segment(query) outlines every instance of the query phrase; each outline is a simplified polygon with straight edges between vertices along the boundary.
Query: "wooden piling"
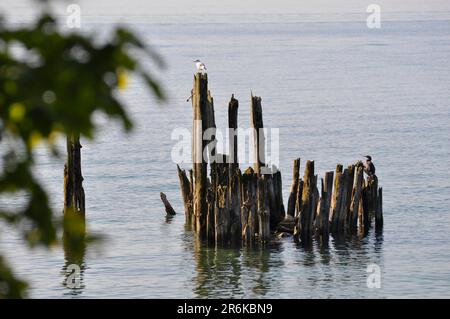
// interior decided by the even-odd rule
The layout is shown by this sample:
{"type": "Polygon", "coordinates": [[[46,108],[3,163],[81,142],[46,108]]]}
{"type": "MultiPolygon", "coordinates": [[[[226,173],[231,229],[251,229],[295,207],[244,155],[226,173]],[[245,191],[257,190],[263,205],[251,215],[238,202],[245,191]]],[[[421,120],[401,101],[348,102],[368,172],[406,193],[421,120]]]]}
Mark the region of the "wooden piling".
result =
{"type": "Polygon", "coordinates": [[[348,166],[347,171],[348,169],[347,188],[347,193],[345,207],[346,227],[348,223],[347,223],[350,218],[350,209],[353,192],[354,183],[355,175],[355,164],[354,166],[353,164],[348,166]]]}
{"type": "Polygon", "coordinates": [[[268,181],[271,180],[270,175],[263,175],[258,177],[257,184],[257,208],[259,224],[259,240],[263,243],[269,242],[270,236],[270,211],[268,205],[268,199],[266,195],[268,191],[267,186],[268,188],[268,181]]]}
{"type": "Polygon", "coordinates": [[[270,212],[271,216],[271,229],[275,229],[278,224],[284,219],[285,215],[285,210],[283,202],[282,189],[282,178],[281,173],[278,169],[276,172],[272,174],[272,181],[274,189],[275,199],[275,210],[270,212]]]}
{"type": "MultiPolygon", "coordinates": [[[[350,206],[349,220],[348,223],[350,232],[354,233],[357,229],[359,211],[360,207],[360,203],[362,199],[363,176],[363,172],[364,168],[361,162],[356,165],[356,171],[355,184],[353,188],[352,194],[352,198],[350,206]]],[[[360,222],[364,219],[360,219],[360,222]]]]}
{"type": "Polygon", "coordinates": [[[230,100],[228,108],[228,115],[229,143],[230,171],[234,171],[238,166],[238,138],[237,134],[238,122],[238,112],[239,104],[238,100],[234,98],[234,93],[230,100]]]}
{"type": "Polygon", "coordinates": [[[85,213],[85,196],[84,189],[82,185],[83,179],[81,168],[81,145],[79,139],[80,138],[79,134],[69,134],[67,138],[67,160],[64,169],[64,212],[70,211],[84,215],[85,213]]]}
{"type": "Polygon", "coordinates": [[[304,180],[302,196],[302,201],[299,213],[297,228],[295,234],[301,241],[306,243],[311,241],[312,230],[318,201],[317,194],[318,193],[316,185],[317,178],[314,174],[314,161],[307,160],[305,170],[303,181],[304,180]]]}
{"type": "MultiPolygon", "coordinates": [[[[216,163],[217,174],[216,175],[215,205],[215,234],[216,244],[224,244],[229,241],[230,223],[230,205],[228,193],[228,170],[227,163],[224,162],[220,163],[216,163]]],[[[224,156],[219,154],[218,154],[218,156],[224,156]]]]}
{"type": "Polygon", "coordinates": [[[336,172],[334,182],[334,188],[332,198],[330,214],[331,213],[330,219],[331,227],[331,232],[337,232],[338,230],[339,217],[339,213],[341,209],[342,197],[343,193],[344,177],[342,172],[343,168],[342,164],[338,164],[336,168],[336,172]]]}
{"type": "Polygon", "coordinates": [[[383,226],[383,218],[382,199],[382,189],[381,186],[378,190],[377,203],[377,208],[375,216],[375,228],[376,232],[380,232],[382,230],[383,226]]]}
{"type": "Polygon", "coordinates": [[[233,239],[241,239],[242,232],[241,215],[241,171],[239,170],[238,153],[238,138],[237,134],[238,122],[238,114],[239,102],[232,94],[228,107],[228,121],[229,147],[229,188],[230,216],[231,218],[230,223],[231,227],[230,232],[233,239]]]}
{"type": "Polygon", "coordinates": [[[255,238],[255,236],[258,232],[258,225],[259,223],[257,213],[256,192],[257,178],[256,174],[253,169],[248,167],[242,176],[241,191],[242,204],[241,211],[242,234],[242,238],[245,243],[255,238]]]}
{"type": "Polygon", "coordinates": [[[348,217],[351,198],[351,193],[353,182],[353,166],[349,166],[348,168],[344,169],[343,175],[342,190],[340,204],[340,208],[338,212],[338,227],[337,231],[341,233],[345,231],[347,224],[348,217]]]}
{"type": "Polygon", "coordinates": [[[322,238],[323,243],[328,240],[329,232],[329,216],[332,194],[333,180],[334,172],[330,171],[325,173],[325,179],[321,179],[321,195],[318,206],[317,211],[316,227],[317,233],[322,238]]]}
{"type": "Polygon", "coordinates": [[[201,239],[206,237],[206,222],[208,206],[206,201],[207,189],[207,162],[203,155],[203,151],[207,145],[207,141],[203,140],[203,136],[204,132],[211,123],[208,115],[212,114],[208,110],[209,106],[208,97],[208,83],[207,74],[196,73],[194,77],[194,82],[192,94],[193,118],[193,146],[192,144],[194,186],[193,207],[195,222],[195,230],[201,239]]]}
{"type": "Polygon", "coordinates": [[[300,157],[294,160],[293,165],[293,178],[289,196],[288,200],[287,211],[287,215],[294,217],[295,213],[297,198],[297,193],[299,182],[299,181],[300,157]]]}
{"type": "Polygon", "coordinates": [[[254,137],[253,145],[254,147],[254,168],[257,175],[261,175],[261,168],[265,166],[265,137],[263,127],[263,121],[261,101],[261,97],[251,95],[251,108],[250,112],[251,118],[251,128],[253,129],[254,137]]]}
{"type": "Polygon", "coordinates": [[[160,196],[161,200],[163,203],[165,207],[165,210],[168,215],[176,215],[176,213],[175,211],[168,200],[167,201],[167,196],[162,192],[160,192],[160,196]]]}
{"type": "MultiPolygon", "coordinates": [[[[178,164],[177,166],[177,170],[180,183],[180,188],[183,201],[186,221],[188,223],[192,223],[193,211],[193,194],[192,190],[193,190],[192,186],[193,186],[187,177],[186,174],[185,170],[182,170],[178,164]]],[[[190,175],[192,176],[192,170],[190,170],[190,175]]],[[[192,177],[191,178],[192,181],[192,177]]]]}
{"type": "Polygon", "coordinates": [[[230,214],[230,232],[233,240],[240,240],[242,232],[241,215],[241,173],[240,169],[236,167],[233,171],[230,169],[229,184],[229,192],[230,214]]]}

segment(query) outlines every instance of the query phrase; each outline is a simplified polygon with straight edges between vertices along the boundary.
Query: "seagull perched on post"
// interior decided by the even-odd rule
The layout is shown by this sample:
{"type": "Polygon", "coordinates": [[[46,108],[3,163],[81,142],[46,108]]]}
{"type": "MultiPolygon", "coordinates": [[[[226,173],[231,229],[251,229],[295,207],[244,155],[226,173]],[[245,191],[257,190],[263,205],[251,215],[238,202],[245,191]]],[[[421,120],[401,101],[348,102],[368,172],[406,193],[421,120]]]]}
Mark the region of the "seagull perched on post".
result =
{"type": "Polygon", "coordinates": [[[204,63],[197,59],[198,60],[194,60],[195,63],[197,68],[197,72],[199,73],[203,73],[207,71],[207,69],[204,63]]]}

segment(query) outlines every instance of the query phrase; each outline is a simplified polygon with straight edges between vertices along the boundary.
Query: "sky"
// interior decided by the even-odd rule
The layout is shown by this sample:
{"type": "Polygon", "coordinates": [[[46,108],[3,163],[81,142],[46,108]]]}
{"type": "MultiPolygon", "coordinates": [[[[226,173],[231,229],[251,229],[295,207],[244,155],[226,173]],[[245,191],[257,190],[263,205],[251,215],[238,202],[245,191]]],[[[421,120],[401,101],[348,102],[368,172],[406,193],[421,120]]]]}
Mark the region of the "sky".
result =
{"type": "MultiPolygon", "coordinates": [[[[240,15],[249,17],[254,21],[259,15],[272,16],[274,21],[286,18],[282,15],[304,15],[306,19],[351,19],[366,14],[365,9],[372,3],[380,5],[382,14],[385,19],[421,19],[424,15],[428,19],[450,19],[450,0],[444,0],[294,0],[192,0],[188,1],[184,0],[94,0],[54,0],[50,2],[57,3],[55,11],[63,16],[68,5],[72,3],[79,4],[81,8],[83,17],[89,22],[148,22],[149,18],[164,18],[170,22],[172,16],[185,21],[191,21],[209,19],[217,19],[221,22],[226,21],[226,17],[232,15],[240,15]]],[[[26,21],[34,15],[37,0],[0,0],[0,12],[5,13],[9,22],[17,23],[26,21]]]]}

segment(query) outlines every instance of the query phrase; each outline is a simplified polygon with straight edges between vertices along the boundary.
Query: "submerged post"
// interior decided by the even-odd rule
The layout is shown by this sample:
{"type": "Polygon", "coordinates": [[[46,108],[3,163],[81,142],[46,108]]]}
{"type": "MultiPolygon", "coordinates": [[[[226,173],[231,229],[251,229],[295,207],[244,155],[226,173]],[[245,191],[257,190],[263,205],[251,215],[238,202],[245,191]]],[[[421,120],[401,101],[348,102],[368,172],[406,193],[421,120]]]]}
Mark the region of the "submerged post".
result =
{"type": "Polygon", "coordinates": [[[67,161],[64,168],[64,211],[66,214],[69,210],[75,213],[78,213],[84,216],[85,212],[85,193],[82,185],[83,179],[81,169],[81,149],[82,147],[79,141],[79,134],[69,134],[67,137],[67,161]]]}

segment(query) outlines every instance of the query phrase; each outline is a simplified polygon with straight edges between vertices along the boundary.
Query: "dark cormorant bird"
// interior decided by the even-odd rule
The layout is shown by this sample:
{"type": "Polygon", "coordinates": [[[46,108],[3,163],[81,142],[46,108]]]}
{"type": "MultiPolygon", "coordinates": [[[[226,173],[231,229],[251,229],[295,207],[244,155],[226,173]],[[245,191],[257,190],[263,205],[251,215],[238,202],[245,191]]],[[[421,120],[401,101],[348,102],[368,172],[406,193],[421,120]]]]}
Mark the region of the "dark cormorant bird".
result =
{"type": "Polygon", "coordinates": [[[371,177],[375,175],[375,167],[372,161],[372,160],[371,156],[367,155],[366,156],[366,160],[364,164],[364,170],[369,177],[371,177]]]}

